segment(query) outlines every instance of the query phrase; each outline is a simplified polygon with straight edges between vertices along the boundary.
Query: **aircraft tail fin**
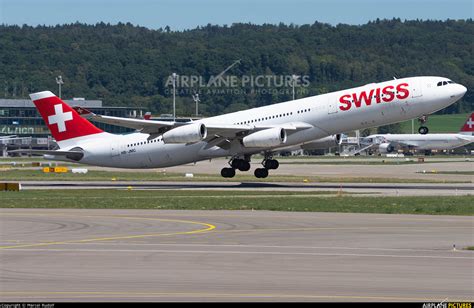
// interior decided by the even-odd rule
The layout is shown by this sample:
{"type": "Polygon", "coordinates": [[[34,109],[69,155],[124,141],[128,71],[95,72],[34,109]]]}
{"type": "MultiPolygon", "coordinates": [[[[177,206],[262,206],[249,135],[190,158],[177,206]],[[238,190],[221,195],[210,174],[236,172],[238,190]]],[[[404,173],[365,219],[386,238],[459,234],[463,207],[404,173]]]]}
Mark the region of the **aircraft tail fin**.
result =
{"type": "Polygon", "coordinates": [[[44,91],[30,94],[30,97],[37,109],[46,123],[52,135],[58,143],[71,139],[99,133],[103,133],[103,131],[95,126],[90,122],[82,117],[72,108],[51,92],[49,91],[44,91]]]}
{"type": "Polygon", "coordinates": [[[464,124],[461,128],[460,133],[463,134],[469,135],[473,135],[474,131],[474,112],[470,114],[470,115],[464,124]]]}

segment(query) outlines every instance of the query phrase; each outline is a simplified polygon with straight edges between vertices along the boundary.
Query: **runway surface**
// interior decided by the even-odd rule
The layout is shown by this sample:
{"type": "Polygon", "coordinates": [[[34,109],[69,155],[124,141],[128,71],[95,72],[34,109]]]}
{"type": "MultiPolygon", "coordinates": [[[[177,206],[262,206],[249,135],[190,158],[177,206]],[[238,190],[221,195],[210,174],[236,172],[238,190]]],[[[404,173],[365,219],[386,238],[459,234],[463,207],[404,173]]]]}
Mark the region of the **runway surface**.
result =
{"type": "Polygon", "coordinates": [[[474,184],[470,183],[449,184],[413,183],[321,183],[270,182],[220,182],[182,181],[180,182],[162,181],[58,181],[21,181],[23,189],[126,189],[130,187],[134,189],[145,189],[152,190],[169,189],[204,190],[246,190],[271,191],[275,190],[282,191],[341,191],[363,195],[378,196],[376,195],[395,196],[419,196],[448,195],[452,196],[463,195],[472,195],[474,192],[474,184]]]}
{"type": "MultiPolygon", "coordinates": [[[[314,156],[315,157],[300,157],[279,159],[280,165],[277,170],[271,170],[269,177],[275,177],[281,175],[313,176],[327,178],[344,178],[348,177],[361,178],[389,178],[417,180],[474,182],[474,176],[467,174],[447,174],[442,172],[462,172],[474,170],[474,161],[470,158],[453,158],[423,157],[426,162],[405,164],[406,159],[417,161],[417,158],[398,158],[376,157],[365,158],[339,157],[330,158],[314,156]],[[365,164],[383,161],[387,162],[382,164],[365,164]]],[[[222,158],[217,158],[210,161],[201,161],[194,164],[189,164],[172,167],[140,170],[151,172],[180,173],[210,174],[219,175],[222,168],[228,166],[228,159],[222,158]]],[[[253,169],[261,167],[261,160],[257,158],[252,158],[251,169],[248,173],[252,175],[253,169]]],[[[128,171],[125,169],[121,169],[101,167],[86,167],[92,170],[114,171],[128,171]]],[[[137,170],[127,170],[134,172],[137,170]]]]}
{"type": "Polygon", "coordinates": [[[251,211],[192,211],[0,209],[0,301],[275,301],[412,301],[429,302],[474,300],[474,252],[460,249],[474,244],[474,217],[325,213],[298,213],[251,211]]]}

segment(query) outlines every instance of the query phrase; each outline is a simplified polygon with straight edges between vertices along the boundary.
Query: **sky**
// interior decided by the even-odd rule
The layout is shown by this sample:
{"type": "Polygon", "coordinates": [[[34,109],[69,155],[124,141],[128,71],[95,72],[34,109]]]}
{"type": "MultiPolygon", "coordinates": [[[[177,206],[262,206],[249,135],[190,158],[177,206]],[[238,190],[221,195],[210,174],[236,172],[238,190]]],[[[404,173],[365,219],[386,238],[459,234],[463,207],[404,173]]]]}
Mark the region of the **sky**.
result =
{"type": "Polygon", "coordinates": [[[53,25],[78,22],[90,24],[101,22],[114,24],[127,22],[152,29],[158,29],[168,26],[173,30],[180,31],[210,24],[229,25],[237,22],[259,24],[269,23],[274,24],[280,23],[301,25],[313,23],[317,21],[335,25],[342,23],[355,25],[364,24],[371,20],[388,18],[437,20],[474,18],[474,0],[326,0],[164,0],[7,0],[0,0],[0,24],[33,25],[53,25]]]}

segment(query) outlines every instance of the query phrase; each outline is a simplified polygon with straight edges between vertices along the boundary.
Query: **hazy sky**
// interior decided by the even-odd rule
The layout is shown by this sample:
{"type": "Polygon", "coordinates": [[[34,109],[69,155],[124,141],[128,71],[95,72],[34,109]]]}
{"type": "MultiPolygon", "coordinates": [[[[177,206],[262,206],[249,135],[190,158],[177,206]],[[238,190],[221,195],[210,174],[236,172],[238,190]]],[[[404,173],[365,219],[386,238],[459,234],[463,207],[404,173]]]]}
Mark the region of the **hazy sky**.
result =
{"type": "Polygon", "coordinates": [[[462,19],[473,18],[473,0],[328,0],[168,0],[16,0],[0,0],[0,23],[4,24],[33,25],[43,24],[50,25],[79,22],[83,23],[94,24],[102,21],[108,23],[129,22],[133,24],[155,29],[168,25],[174,30],[189,29],[208,24],[230,25],[235,22],[249,22],[257,24],[269,23],[276,24],[280,22],[299,24],[311,24],[315,21],[325,22],[335,25],[339,23],[356,24],[363,24],[370,20],[396,17],[403,19],[462,19]]]}

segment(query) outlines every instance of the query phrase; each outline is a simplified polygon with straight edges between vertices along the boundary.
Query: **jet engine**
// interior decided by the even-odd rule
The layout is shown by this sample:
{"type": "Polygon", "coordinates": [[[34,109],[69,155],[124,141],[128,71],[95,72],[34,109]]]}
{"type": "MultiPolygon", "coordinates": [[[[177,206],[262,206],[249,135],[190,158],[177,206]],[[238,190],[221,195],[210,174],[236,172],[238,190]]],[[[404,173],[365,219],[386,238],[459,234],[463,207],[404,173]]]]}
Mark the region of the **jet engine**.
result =
{"type": "Polygon", "coordinates": [[[333,135],[329,136],[313,141],[301,145],[301,148],[305,150],[311,150],[326,149],[334,147],[336,147],[341,144],[342,141],[341,134],[335,134],[337,135],[333,135]]]}
{"type": "Polygon", "coordinates": [[[389,143],[383,143],[379,145],[379,152],[383,154],[384,153],[390,153],[394,151],[395,149],[395,147],[389,143]]]}
{"type": "Polygon", "coordinates": [[[207,129],[205,125],[201,123],[193,123],[195,124],[190,124],[177,127],[168,131],[163,134],[163,139],[164,143],[175,143],[179,144],[186,143],[192,143],[201,141],[206,138],[207,134],[207,129]]]}
{"type": "Polygon", "coordinates": [[[287,137],[286,131],[282,128],[270,128],[250,134],[242,139],[242,144],[246,147],[250,148],[254,147],[257,148],[276,147],[285,143],[286,143],[287,137]]]}

